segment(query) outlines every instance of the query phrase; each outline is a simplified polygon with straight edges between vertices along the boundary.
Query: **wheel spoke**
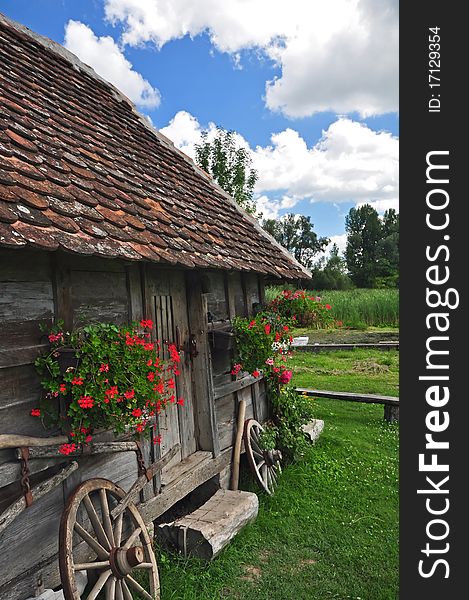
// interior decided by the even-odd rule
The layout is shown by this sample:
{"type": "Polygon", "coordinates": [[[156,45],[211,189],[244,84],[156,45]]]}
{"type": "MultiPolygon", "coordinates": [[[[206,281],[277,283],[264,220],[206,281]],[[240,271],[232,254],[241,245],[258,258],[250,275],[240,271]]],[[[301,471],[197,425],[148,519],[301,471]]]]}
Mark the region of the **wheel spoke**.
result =
{"type": "Polygon", "coordinates": [[[96,540],[77,522],[75,522],[74,527],[75,530],[82,538],[96,553],[100,559],[108,559],[109,555],[108,551],[96,540]]]}
{"type": "Polygon", "coordinates": [[[133,568],[138,569],[153,569],[153,564],[148,562],[146,562],[140,564],[133,568]]]}
{"type": "Polygon", "coordinates": [[[112,526],[110,516],[109,506],[106,491],[104,488],[99,490],[102,515],[103,519],[104,529],[106,536],[110,543],[111,547],[114,546],[114,542],[112,526]]]}
{"type": "Polygon", "coordinates": [[[114,538],[115,546],[119,547],[121,542],[122,531],[123,525],[123,519],[124,513],[121,513],[118,517],[115,524],[114,534],[114,538]]]}
{"type": "Polygon", "coordinates": [[[261,477],[264,483],[268,482],[267,481],[267,467],[265,463],[260,470],[261,477]]]}
{"type": "Polygon", "coordinates": [[[133,600],[133,597],[126,582],[123,579],[121,583],[122,585],[122,589],[124,597],[125,600],[133,600]]]}
{"type": "Polygon", "coordinates": [[[252,452],[253,450],[253,455],[258,458],[263,459],[263,454],[260,454],[256,449],[255,451],[253,447],[252,452]]]}
{"type": "Polygon", "coordinates": [[[102,573],[93,587],[87,598],[87,600],[95,600],[101,590],[109,577],[110,577],[111,573],[110,569],[102,573]]]}
{"type": "Polygon", "coordinates": [[[116,580],[115,576],[111,576],[106,582],[105,587],[105,596],[106,600],[115,600],[116,593],[116,580]]]}
{"type": "Polygon", "coordinates": [[[123,549],[129,549],[132,545],[138,538],[141,532],[142,531],[140,527],[137,527],[130,536],[125,543],[123,547],[123,549]]]}
{"type": "Polygon", "coordinates": [[[258,470],[260,470],[265,464],[265,460],[263,460],[257,464],[256,465],[258,470]]]}
{"type": "Polygon", "coordinates": [[[277,481],[275,473],[275,467],[270,467],[269,469],[269,473],[270,477],[271,485],[272,492],[274,492],[277,485],[277,481]]]}
{"type": "Polygon", "coordinates": [[[124,600],[124,598],[121,581],[119,580],[117,580],[116,584],[116,588],[115,599],[118,600],[124,600]]]}
{"type": "Polygon", "coordinates": [[[129,575],[128,574],[125,578],[125,582],[127,582],[135,591],[139,593],[147,600],[154,600],[150,594],[136,581],[129,575]]]}
{"type": "Polygon", "coordinates": [[[267,466],[265,475],[266,475],[265,481],[268,489],[270,493],[272,486],[272,482],[270,472],[269,466],[268,468],[267,466]]]}
{"type": "Polygon", "coordinates": [[[262,450],[257,442],[252,438],[250,440],[250,445],[252,446],[252,450],[256,450],[257,452],[262,454],[262,450]]]}
{"type": "Polygon", "coordinates": [[[83,499],[84,504],[89,517],[92,524],[98,540],[102,546],[109,550],[112,548],[96,512],[91,500],[87,494],[83,499]]]}
{"type": "Polygon", "coordinates": [[[77,571],[89,570],[100,569],[104,569],[109,568],[110,565],[109,561],[95,561],[97,562],[85,563],[80,563],[74,564],[74,570],[77,571]]]}

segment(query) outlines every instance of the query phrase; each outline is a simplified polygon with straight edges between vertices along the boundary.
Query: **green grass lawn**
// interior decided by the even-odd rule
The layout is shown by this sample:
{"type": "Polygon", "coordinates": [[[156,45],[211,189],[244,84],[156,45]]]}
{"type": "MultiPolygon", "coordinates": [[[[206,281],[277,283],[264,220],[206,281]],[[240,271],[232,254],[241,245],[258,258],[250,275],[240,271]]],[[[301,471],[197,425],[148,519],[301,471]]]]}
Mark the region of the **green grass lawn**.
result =
{"type": "Polygon", "coordinates": [[[295,385],[299,387],[336,391],[372,393],[395,396],[399,396],[399,351],[389,351],[355,349],[320,353],[297,352],[288,365],[292,368],[295,385]]]}
{"type": "MultiPolygon", "coordinates": [[[[300,461],[284,469],[275,497],[268,497],[255,486],[248,471],[243,472],[241,487],[259,493],[260,507],[257,520],[242,531],[217,559],[206,565],[195,559],[184,559],[165,552],[158,555],[163,600],[211,600],[227,598],[250,600],[394,600],[398,598],[398,425],[384,423],[382,406],[317,399],[315,403],[317,417],[325,420],[325,429],[319,440],[300,461]]],[[[299,353],[290,361],[295,371],[295,386],[375,393],[397,395],[398,353],[356,350],[310,355],[299,353]]]]}

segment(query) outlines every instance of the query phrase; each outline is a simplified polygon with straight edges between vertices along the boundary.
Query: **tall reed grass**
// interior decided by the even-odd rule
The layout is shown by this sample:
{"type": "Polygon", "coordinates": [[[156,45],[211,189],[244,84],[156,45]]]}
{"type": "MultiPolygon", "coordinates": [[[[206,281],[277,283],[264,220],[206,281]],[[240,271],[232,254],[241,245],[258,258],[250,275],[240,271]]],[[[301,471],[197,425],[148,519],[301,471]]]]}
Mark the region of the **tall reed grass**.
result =
{"type": "MultiPolygon", "coordinates": [[[[332,307],[332,313],[336,321],[342,321],[344,326],[362,329],[370,326],[383,327],[399,327],[399,293],[397,289],[354,289],[352,290],[337,290],[311,291],[312,295],[320,296],[323,303],[329,303],[332,307]]],[[[266,300],[270,302],[285,287],[273,286],[266,289],[266,300]]],[[[291,286],[286,286],[290,289],[295,289],[291,286]]]]}

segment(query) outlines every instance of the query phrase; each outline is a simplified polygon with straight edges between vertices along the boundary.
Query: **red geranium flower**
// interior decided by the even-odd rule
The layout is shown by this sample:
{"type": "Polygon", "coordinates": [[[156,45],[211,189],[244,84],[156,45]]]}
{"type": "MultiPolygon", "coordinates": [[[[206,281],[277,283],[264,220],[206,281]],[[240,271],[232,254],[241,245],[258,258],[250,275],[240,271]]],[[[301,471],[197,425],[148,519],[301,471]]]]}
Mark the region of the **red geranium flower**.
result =
{"type": "Polygon", "coordinates": [[[265,334],[268,335],[270,334],[271,330],[271,326],[270,324],[266,324],[264,328],[265,334]]]}
{"type": "Polygon", "coordinates": [[[76,444],[74,443],[68,444],[70,443],[64,443],[66,444],[62,444],[59,448],[59,452],[64,455],[68,455],[76,451],[76,444]]]}
{"type": "Polygon", "coordinates": [[[71,384],[74,385],[83,385],[84,381],[83,378],[79,377],[76,377],[72,379],[71,384]]]}
{"type": "Polygon", "coordinates": [[[34,408],[36,409],[32,409],[30,415],[36,417],[40,417],[41,415],[41,413],[40,409],[34,408]]]}
{"type": "Polygon", "coordinates": [[[132,415],[135,417],[141,417],[142,415],[142,410],[139,408],[137,408],[132,411],[132,415]]]}
{"type": "Polygon", "coordinates": [[[151,329],[153,326],[153,321],[149,319],[147,320],[142,320],[141,319],[140,324],[143,328],[147,328],[151,329]]]}
{"type": "Polygon", "coordinates": [[[78,399],[78,403],[80,407],[84,409],[87,408],[92,408],[94,404],[94,401],[92,397],[88,396],[83,396],[78,399]]]}
{"type": "Polygon", "coordinates": [[[260,376],[260,372],[258,370],[254,370],[256,371],[253,371],[252,375],[257,378],[258,377],[260,376]]]}

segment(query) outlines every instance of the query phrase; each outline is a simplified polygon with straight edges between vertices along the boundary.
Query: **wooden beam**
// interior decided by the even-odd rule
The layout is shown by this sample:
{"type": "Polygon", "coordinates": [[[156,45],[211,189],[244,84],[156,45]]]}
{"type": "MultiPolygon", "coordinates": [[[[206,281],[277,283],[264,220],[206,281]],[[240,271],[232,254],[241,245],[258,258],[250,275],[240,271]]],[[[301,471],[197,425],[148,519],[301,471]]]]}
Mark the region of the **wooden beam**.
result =
{"type": "Polygon", "coordinates": [[[210,451],[216,456],[220,453],[216,420],[213,383],[213,378],[211,364],[211,358],[207,332],[208,327],[207,316],[207,301],[202,292],[199,272],[187,272],[187,296],[188,318],[190,337],[193,341],[189,350],[192,354],[192,388],[193,392],[198,445],[200,449],[210,451]]]}
{"type": "Polygon", "coordinates": [[[225,384],[214,389],[214,398],[218,399],[235,392],[251,386],[262,379],[256,378],[250,375],[241,379],[225,384]]]}
{"type": "Polygon", "coordinates": [[[228,315],[229,320],[233,320],[236,315],[235,296],[235,290],[233,278],[229,272],[225,272],[225,294],[227,303],[228,315]]]}
{"type": "Polygon", "coordinates": [[[390,350],[399,350],[399,342],[382,342],[378,343],[348,343],[312,344],[293,346],[291,350],[305,352],[314,352],[341,350],[352,350],[356,348],[367,349],[390,350]]]}
{"type": "Polygon", "coordinates": [[[264,306],[265,302],[265,277],[259,274],[258,277],[258,285],[259,297],[259,301],[262,306],[264,306]]]}
{"type": "Polygon", "coordinates": [[[72,289],[71,286],[71,273],[70,266],[68,265],[64,256],[58,253],[53,253],[52,258],[53,278],[52,283],[53,287],[55,310],[55,316],[56,320],[63,320],[65,330],[70,331],[73,327],[72,289]]]}
{"type": "Polygon", "coordinates": [[[244,317],[247,317],[251,315],[251,309],[248,296],[247,285],[247,273],[243,272],[241,274],[241,282],[243,298],[244,310],[244,317]]]}
{"type": "Polygon", "coordinates": [[[48,343],[46,344],[40,344],[32,346],[7,349],[8,350],[0,350],[0,369],[5,368],[26,365],[33,363],[38,356],[42,354],[51,347],[48,343]]]}
{"type": "Polygon", "coordinates": [[[319,390],[300,388],[296,388],[296,391],[301,394],[314,397],[321,397],[340,400],[359,402],[370,403],[385,404],[399,406],[399,397],[385,396],[369,394],[365,394],[319,390]]]}
{"type": "MultiPolygon", "coordinates": [[[[200,485],[219,473],[230,463],[232,454],[232,448],[231,447],[221,453],[215,458],[206,457],[203,461],[198,463],[194,468],[190,468],[186,470],[177,478],[164,487],[161,493],[148,501],[139,505],[139,510],[145,522],[148,523],[154,520],[181,499],[200,485]]],[[[184,460],[190,466],[190,460],[200,453],[196,453],[184,460]]]]}

